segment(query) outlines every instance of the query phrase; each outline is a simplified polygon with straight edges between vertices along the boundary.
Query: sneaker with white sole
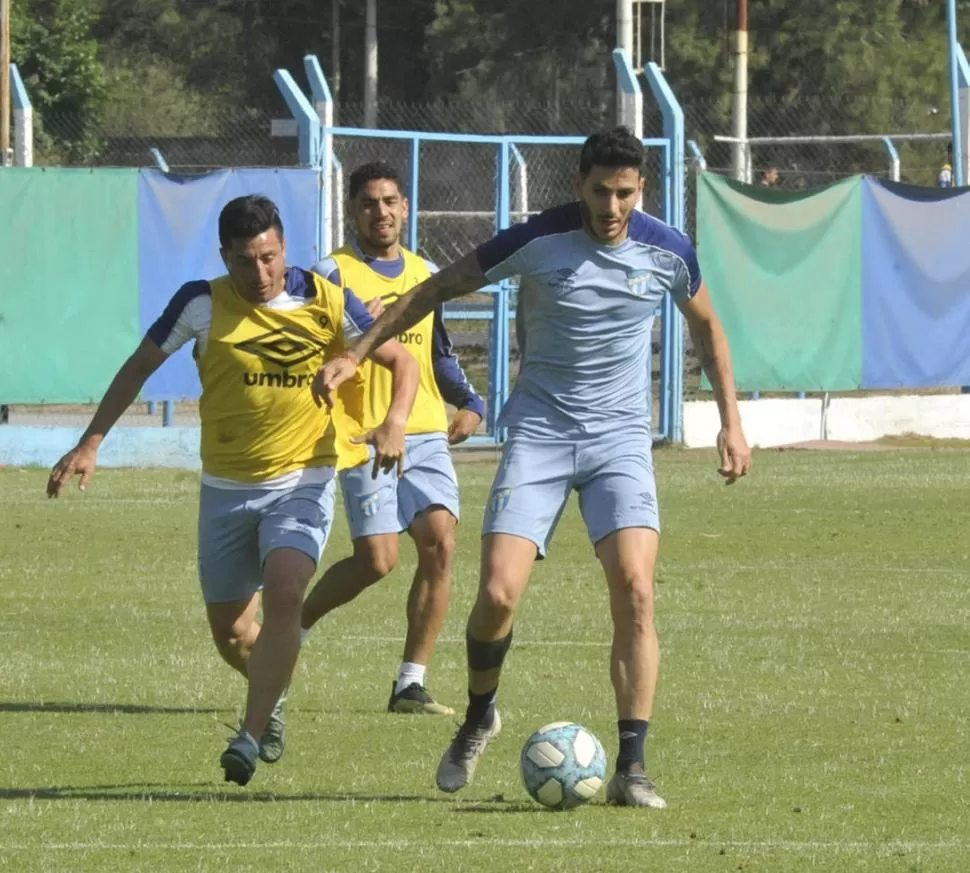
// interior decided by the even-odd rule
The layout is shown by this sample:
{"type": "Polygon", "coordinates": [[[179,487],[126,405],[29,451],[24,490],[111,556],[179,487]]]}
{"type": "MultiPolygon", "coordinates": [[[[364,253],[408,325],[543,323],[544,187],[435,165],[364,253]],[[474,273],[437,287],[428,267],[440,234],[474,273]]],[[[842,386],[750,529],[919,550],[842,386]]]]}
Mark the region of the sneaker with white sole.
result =
{"type": "Polygon", "coordinates": [[[440,790],[450,793],[456,792],[471,782],[478,763],[490,740],[498,736],[502,728],[502,724],[499,712],[495,710],[492,722],[489,726],[472,725],[467,722],[462,724],[439,763],[436,778],[437,785],[440,790]]]}
{"type": "Polygon", "coordinates": [[[414,681],[400,692],[396,691],[397,683],[393,681],[391,694],[387,709],[388,713],[411,714],[447,715],[454,715],[453,709],[436,701],[424,686],[414,681]]]}
{"type": "Polygon", "coordinates": [[[623,772],[617,771],[610,781],[607,787],[607,801],[614,805],[662,809],[667,807],[667,803],[656,791],[655,783],[645,773],[639,764],[635,764],[629,769],[623,772]]]}

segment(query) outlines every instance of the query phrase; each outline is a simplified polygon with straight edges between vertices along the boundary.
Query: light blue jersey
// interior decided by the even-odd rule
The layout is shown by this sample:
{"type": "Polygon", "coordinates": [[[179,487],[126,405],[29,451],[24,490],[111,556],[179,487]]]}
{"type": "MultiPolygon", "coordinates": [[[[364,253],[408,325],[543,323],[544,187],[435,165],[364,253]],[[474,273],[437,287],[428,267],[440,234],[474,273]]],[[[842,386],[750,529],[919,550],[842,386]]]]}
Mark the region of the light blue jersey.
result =
{"type": "Polygon", "coordinates": [[[666,292],[683,301],[697,293],[701,280],[695,249],[685,234],[646,214],[635,210],[631,218],[628,239],[614,247],[593,240],[583,229],[579,202],[547,210],[496,235],[476,250],[480,267],[490,282],[520,275],[517,328],[522,361],[519,377],[501,416],[500,426],[533,439],[577,440],[617,431],[650,433],[651,330],[655,313],[666,292]]]}

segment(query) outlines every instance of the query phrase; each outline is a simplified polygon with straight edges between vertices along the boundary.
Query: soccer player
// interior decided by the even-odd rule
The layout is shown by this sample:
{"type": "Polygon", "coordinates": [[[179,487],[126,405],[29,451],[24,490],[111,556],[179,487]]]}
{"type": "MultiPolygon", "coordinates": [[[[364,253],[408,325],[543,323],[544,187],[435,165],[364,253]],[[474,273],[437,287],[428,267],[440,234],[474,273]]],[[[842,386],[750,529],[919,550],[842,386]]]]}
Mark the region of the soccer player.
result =
{"type": "MultiPolygon", "coordinates": [[[[337,456],[334,429],[343,427],[340,408],[322,409],[313,379],[326,357],[355,338],[373,321],[358,298],[312,273],[287,266],[282,222],[276,206],[264,196],[246,196],[229,202],[219,216],[219,245],[228,274],[211,281],[194,281],[183,285],[113,380],[78,445],[54,465],[46,491],[57,498],[75,474],[83,491],[94,471],[101,442],[153,372],[182,345],[192,340],[202,386],[200,402],[202,477],[199,512],[198,557],[202,590],[214,643],[224,660],[249,680],[246,710],[239,731],[220,758],[226,780],[246,785],[255,772],[257,757],[270,764],[280,759],[285,744],[282,700],[298,655],[302,596],[318,564],[332,524],[337,456]],[[256,619],[262,589],[263,623],[256,619]]],[[[374,353],[374,360],[392,370],[393,395],[385,419],[360,440],[373,446],[376,467],[388,468],[403,464],[404,428],[417,388],[417,365],[401,345],[393,341],[374,353]]],[[[368,453],[364,444],[347,446],[365,461],[368,453]]]]}
{"type": "Polygon", "coordinates": [[[748,472],[752,460],[739,418],[727,340],[700,275],[695,252],[687,236],[636,209],[643,190],[643,144],[623,127],[590,136],[580,152],[576,202],[550,209],[500,233],[451,266],[445,268],[390,307],[348,352],[328,363],[317,377],[321,392],[328,397],[385,338],[399,334],[448,299],[514,275],[521,277],[517,315],[522,361],[519,377],[500,419],[509,434],[486,508],[483,533],[480,591],[467,625],[469,700],[465,719],[438,766],[437,783],[442,791],[456,792],[470,781],[486,745],[502,728],[495,702],[501,667],[512,640],[513,615],[536,559],[544,556],[569,494],[577,490],[583,519],[607,580],[613,626],[611,673],[617,707],[619,748],[615,773],[608,786],[608,801],[619,805],[660,808],[667,806],[645,770],[644,749],[658,675],[659,647],[655,626],[653,578],[659,543],[659,518],[652,459],[649,382],[652,318],[664,294],[671,294],[685,317],[698,355],[713,386],[722,424],[717,439],[721,475],[731,484],[748,472]]]}
{"type": "MultiPolygon", "coordinates": [[[[389,712],[452,715],[453,710],[435,700],[425,686],[426,671],[449,603],[459,506],[458,484],[448,445],[462,442],[477,430],[486,407],[471,385],[454,355],[439,307],[397,338],[418,361],[421,375],[417,398],[407,426],[405,468],[400,479],[389,473],[374,480],[367,464],[340,471],[339,477],[353,544],[353,554],[329,568],[317,583],[303,606],[302,623],[305,633],[325,615],[389,574],[398,562],[400,533],[407,530],[416,545],[418,562],[406,607],[407,630],[402,663],[387,706],[389,712]],[[449,426],[445,400],[459,409],[449,426]]],[[[361,165],[350,176],[348,210],[356,226],[356,240],[320,262],[315,269],[334,284],[346,286],[375,314],[429,276],[436,268],[402,246],[399,239],[409,209],[397,171],[385,162],[361,165]]],[[[364,361],[357,379],[340,388],[345,407],[364,433],[384,418],[391,396],[391,381],[385,369],[364,361]]]]}
{"type": "Polygon", "coordinates": [[[938,187],[945,188],[955,187],[955,178],[953,168],[953,149],[951,141],[947,146],[943,164],[938,175],[937,183],[938,187]]]}

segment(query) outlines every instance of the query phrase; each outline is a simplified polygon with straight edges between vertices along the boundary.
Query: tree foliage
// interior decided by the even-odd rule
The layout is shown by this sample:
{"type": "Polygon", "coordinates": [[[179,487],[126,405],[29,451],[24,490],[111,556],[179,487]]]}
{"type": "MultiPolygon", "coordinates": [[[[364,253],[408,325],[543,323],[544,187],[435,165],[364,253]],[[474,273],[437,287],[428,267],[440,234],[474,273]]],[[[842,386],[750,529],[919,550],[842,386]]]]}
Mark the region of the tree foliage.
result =
{"type": "MultiPolygon", "coordinates": [[[[79,119],[74,136],[60,139],[75,152],[97,148],[95,132],[104,123],[175,132],[209,123],[221,109],[251,107],[283,110],[271,76],[276,67],[288,67],[300,81],[302,55],[314,52],[332,76],[331,0],[13,0],[13,48],[35,104],[44,120],[68,113],[79,119]]],[[[607,0],[378,0],[380,96],[389,101],[469,100],[490,109],[497,125],[514,124],[502,112],[515,101],[543,106],[553,120],[577,106],[593,120],[610,116],[614,86],[609,50],[615,43],[614,2],[607,0]]],[[[943,121],[947,103],[945,4],[936,0],[758,0],[750,9],[750,91],[759,124],[782,133],[807,127],[819,133],[923,128],[935,108],[943,121]]],[[[666,73],[676,92],[699,128],[727,131],[732,63],[729,35],[733,27],[734,0],[682,0],[667,4],[666,73]]],[[[340,0],[340,100],[347,104],[362,100],[364,2],[340,0]]],[[[962,35],[970,38],[970,0],[958,0],[962,35]]]]}
{"type": "Polygon", "coordinates": [[[40,122],[38,148],[60,153],[69,159],[84,160],[96,154],[99,146],[99,132],[106,101],[105,72],[93,31],[100,12],[98,0],[33,0],[29,5],[15,2],[11,8],[11,40],[12,60],[17,63],[40,122]]]}

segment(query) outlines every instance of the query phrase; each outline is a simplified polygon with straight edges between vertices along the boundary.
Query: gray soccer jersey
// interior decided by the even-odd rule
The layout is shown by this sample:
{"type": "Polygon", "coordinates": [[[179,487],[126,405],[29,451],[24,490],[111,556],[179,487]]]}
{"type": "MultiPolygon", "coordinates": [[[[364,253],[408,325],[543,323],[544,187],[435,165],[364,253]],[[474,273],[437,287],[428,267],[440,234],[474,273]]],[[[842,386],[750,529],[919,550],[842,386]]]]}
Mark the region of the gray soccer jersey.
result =
{"type": "Polygon", "coordinates": [[[522,360],[516,385],[501,415],[500,425],[520,434],[541,439],[580,439],[617,430],[650,430],[651,328],[657,308],[666,292],[680,300],[692,297],[702,283],[695,250],[688,237],[656,218],[636,210],[631,217],[628,240],[612,247],[592,239],[583,229],[579,202],[550,209],[497,234],[477,249],[478,262],[490,282],[520,275],[517,324],[522,360]]]}

